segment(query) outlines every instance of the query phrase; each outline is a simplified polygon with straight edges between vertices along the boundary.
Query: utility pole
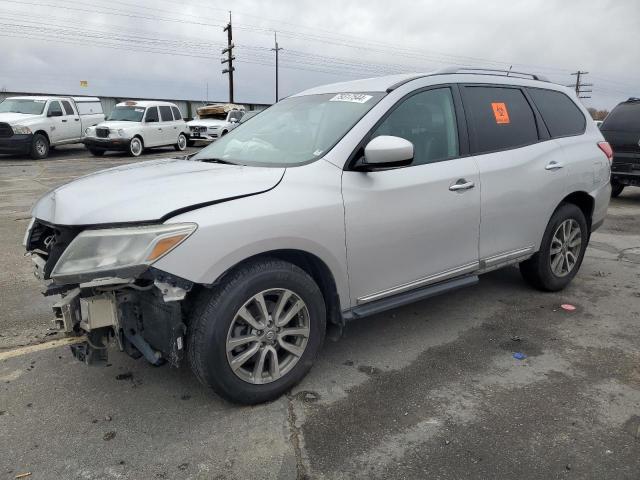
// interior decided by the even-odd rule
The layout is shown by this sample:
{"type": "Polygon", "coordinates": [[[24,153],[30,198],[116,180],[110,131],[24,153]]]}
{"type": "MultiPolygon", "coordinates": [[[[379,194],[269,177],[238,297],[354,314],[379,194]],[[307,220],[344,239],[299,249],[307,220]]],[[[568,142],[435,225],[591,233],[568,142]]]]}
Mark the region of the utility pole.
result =
{"type": "Polygon", "coordinates": [[[275,102],[277,103],[279,100],[279,95],[278,91],[279,85],[279,79],[278,74],[279,76],[278,63],[279,51],[284,49],[278,46],[277,38],[277,34],[278,33],[274,32],[274,36],[275,48],[270,49],[275,52],[275,102]]]}
{"type": "Polygon", "coordinates": [[[233,66],[233,60],[235,60],[232,51],[234,47],[232,35],[232,31],[231,10],[229,13],[229,22],[225,28],[224,26],[223,32],[227,32],[228,42],[227,47],[222,50],[222,55],[227,54],[227,57],[220,60],[222,64],[228,63],[228,67],[222,70],[223,74],[229,74],[229,99],[230,103],[234,103],[234,94],[233,77],[233,73],[235,69],[233,66]]]}
{"type": "Polygon", "coordinates": [[[587,98],[591,98],[591,96],[583,95],[586,93],[591,93],[593,90],[584,88],[585,87],[591,87],[594,85],[591,83],[582,83],[582,77],[590,72],[582,71],[578,70],[578,71],[570,74],[576,76],[576,80],[575,85],[567,85],[571,87],[574,87],[577,97],[583,99],[587,98]]]}

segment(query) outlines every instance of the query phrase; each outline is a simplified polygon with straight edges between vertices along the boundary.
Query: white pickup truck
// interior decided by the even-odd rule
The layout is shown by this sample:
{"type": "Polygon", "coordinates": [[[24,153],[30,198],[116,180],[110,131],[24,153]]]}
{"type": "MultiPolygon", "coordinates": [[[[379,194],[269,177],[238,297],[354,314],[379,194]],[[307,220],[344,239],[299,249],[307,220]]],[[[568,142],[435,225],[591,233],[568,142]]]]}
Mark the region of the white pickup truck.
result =
{"type": "Polygon", "coordinates": [[[86,129],[103,121],[104,116],[100,100],[95,97],[61,97],[39,96],[6,97],[0,104],[0,153],[17,154],[28,154],[35,159],[42,159],[47,157],[51,147],[64,144],[81,143],[86,129]]]}

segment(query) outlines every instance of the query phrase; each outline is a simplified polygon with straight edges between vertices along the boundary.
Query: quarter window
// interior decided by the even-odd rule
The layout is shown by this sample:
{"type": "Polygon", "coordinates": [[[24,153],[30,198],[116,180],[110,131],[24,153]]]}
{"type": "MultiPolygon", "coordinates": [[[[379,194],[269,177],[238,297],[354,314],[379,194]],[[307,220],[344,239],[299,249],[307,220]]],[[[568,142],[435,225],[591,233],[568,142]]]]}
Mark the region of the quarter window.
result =
{"type": "Polygon", "coordinates": [[[173,121],[173,118],[170,106],[162,105],[164,106],[159,106],[160,113],[161,117],[161,120],[164,122],[169,121],[173,121]]]}
{"type": "Polygon", "coordinates": [[[415,94],[403,101],[376,129],[372,138],[381,135],[387,135],[401,137],[411,142],[414,147],[414,159],[411,165],[420,165],[448,159],[458,156],[459,152],[455,113],[453,99],[449,88],[440,88],[425,91],[415,94]]]}
{"type": "Polygon", "coordinates": [[[539,138],[534,114],[526,98],[521,90],[517,88],[491,87],[481,87],[471,86],[464,88],[464,101],[470,133],[472,137],[474,153],[483,153],[520,147],[537,142],[539,138]]]}
{"type": "Polygon", "coordinates": [[[171,109],[173,113],[174,119],[175,120],[182,120],[182,116],[180,111],[176,106],[172,106],[171,109]]]}
{"type": "Polygon", "coordinates": [[[572,100],[562,92],[542,89],[529,88],[528,90],[550,133],[553,138],[580,134],[584,132],[586,123],[584,115],[572,100]]]}
{"type": "Polygon", "coordinates": [[[71,105],[68,101],[64,101],[63,99],[62,104],[66,115],[75,115],[74,111],[71,105]]]}
{"type": "Polygon", "coordinates": [[[149,107],[147,110],[145,117],[145,121],[148,122],[158,122],[159,120],[157,107],[149,107]]]}

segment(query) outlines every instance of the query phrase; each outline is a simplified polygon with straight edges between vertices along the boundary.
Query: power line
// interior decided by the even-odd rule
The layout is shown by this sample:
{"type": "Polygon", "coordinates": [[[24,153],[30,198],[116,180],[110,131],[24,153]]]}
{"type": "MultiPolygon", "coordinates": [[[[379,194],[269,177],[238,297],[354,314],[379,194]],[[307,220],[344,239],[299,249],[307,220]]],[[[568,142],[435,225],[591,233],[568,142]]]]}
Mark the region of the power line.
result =
{"type": "Polygon", "coordinates": [[[594,85],[591,83],[586,83],[582,82],[582,77],[590,72],[582,71],[579,70],[576,72],[570,74],[576,76],[576,81],[574,86],[576,94],[578,98],[583,99],[591,98],[592,97],[584,94],[593,92],[591,89],[587,89],[584,87],[591,87],[594,85]]]}

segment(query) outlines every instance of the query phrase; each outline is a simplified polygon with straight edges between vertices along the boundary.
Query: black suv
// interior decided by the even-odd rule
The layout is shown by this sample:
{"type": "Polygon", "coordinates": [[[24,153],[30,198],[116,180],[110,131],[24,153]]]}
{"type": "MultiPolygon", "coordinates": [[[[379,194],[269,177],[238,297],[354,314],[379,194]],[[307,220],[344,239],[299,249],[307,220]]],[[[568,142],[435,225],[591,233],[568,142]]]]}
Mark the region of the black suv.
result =
{"type": "Polygon", "coordinates": [[[612,196],[617,197],[623,190],[625,186],[640,186],[640,98],[629,98],[628,100],[617,105],[606,118],[600,128],[603,135],[612,148],[614,153],[611,178],[612,196]]]}

